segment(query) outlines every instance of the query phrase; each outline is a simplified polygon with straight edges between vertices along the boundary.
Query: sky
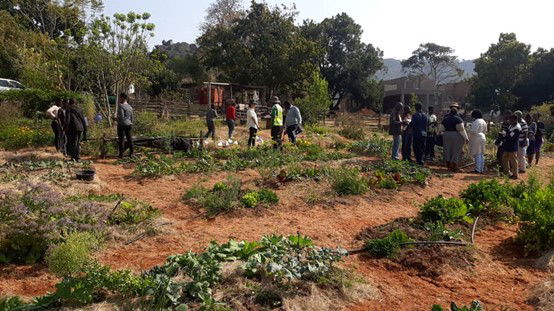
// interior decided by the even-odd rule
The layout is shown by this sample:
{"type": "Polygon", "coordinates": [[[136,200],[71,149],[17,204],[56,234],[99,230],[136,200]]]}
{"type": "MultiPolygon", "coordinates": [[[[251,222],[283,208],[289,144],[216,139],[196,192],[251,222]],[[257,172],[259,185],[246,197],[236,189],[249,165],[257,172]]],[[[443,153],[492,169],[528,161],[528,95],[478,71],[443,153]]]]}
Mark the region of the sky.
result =
{"type": "MultiPolygon", "coordinates": [[[[459,59],[474,59],[487,50],[490,45],[498,41],[499,34],[503,32],[515,32],[519,40],[531,45],[533,50],[539,47],[550,49],[554,47],[554,17],[554,0],[462,0],[282,0],[265,0],[272,5],[284,4],[288,5],[295,4],[299,12],[298,23],[305,19],[321,20],[345,12],[353,18],[364,30],[362,41],[372,44],[382,50],[385,58],[405,59],[422,43],[431,42],[452,47],[459,59]]],[[[199,27],[212,0],[104,0],[106,14],[134,12],[148,12],[152,14],[151,22],[156,24],[155,36],[150,43],[154,46],[164,40],[193,43],[200,34],[199,27]]],[[[250,0],[244,0],[245,5],[249,6],[250,0]]]]}

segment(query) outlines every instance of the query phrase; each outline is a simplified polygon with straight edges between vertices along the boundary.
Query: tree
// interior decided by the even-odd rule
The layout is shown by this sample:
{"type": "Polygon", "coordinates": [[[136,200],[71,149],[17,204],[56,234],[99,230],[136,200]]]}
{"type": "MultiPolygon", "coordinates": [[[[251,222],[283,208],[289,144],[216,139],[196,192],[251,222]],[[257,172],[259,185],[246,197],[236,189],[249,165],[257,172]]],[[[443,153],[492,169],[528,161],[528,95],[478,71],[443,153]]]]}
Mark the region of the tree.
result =
{"type": "Polygon", "coordinates": [[[231,27],[236,20],[242,19],[245,15],[245,11],[242,5],[242,0],[217,0],[212,3],[206,11],[206,15],[205,20],[201,27],[202,31],[206,31],[212,28],[227,28],[231,27]]]}
{"type": "Polygon", "coordinates": [[[375,81],[370,82],[377,71],[382,68],[382,52],[370,44],[361,43],[362,28],[345,12],[332,18],[327,18],[318,24],[311,21],[305,21],[302,27],[302,35],[308,39],[317,43],[321,51],[318,62],[322,75],[328,82],[331,95],[333,99],[338,99],[339,103],[347,94],[351,94],[355,100],[365,100],[373,96],[368,96],[374,89],[375,81]]]}
{"type": "Polygon", "coordinates": [[[524,109],[528,109],[533,105],[539,105],[545,102],[552,101],[554,100],[554,49],[547,50],[540,48],[531,55],[527,73],[523,77],[514,88],[515,95],[519,97],[518,104],[519,108],[524,109]]]}
{"type": "Polygon", "coordinates": [[[207,76],[205,69],[200,60],[198,54],[198,49],[196,45],[183,42],[174,43],[170,40],[168,41],[163,41],[161,45],[156,45],[151,55],[151,57],[161,62],[170,70],[174,72],[179,79],[185,82],[189,82],[200,83],[206,80],[207,76]]]}
{"type": "Polygon", "coordinates": [[[294,23],[296,13],[277,7],[270,8],[267,4],[252,2],[251,6],[245,17],[239,20],[235,20],[229,28],[213,27],[206,31],[197,41],[202,62],[209,69],[220,71],[219,79],[225,81],[268,86],[271,91],[285,91],[301,88],[304,81],[310,78],[316,60],[317,52],[316,44],[309,41],[300,35],[294,23]]]}
{"type": "Polygon", "coordinates": [[[131,83],[139,83],[146,80],[146,76],[153,64],[147,53],[147,41],[149,37],[153,36],[154,24],[148,23],[149,13],[138,14],[131,12],[127,14],[116,14],[112,17],[102,16],[92,22],[86,37],[86,43],[79,48],[80,75],[85,88],[98,96],[99,102],[98,108],[107,118],[110,123],[114,112],[109,103],[108,97],[127,90],[131,83]]]}
{"type": "Polygon", "coordinates": [[[472,84],[472,95],[474,103],[477,107],[484,108],[494,107],[502,110],[515,108],[518,101],[518,97],[514,95],[514,89],[520,80],[525,75],[530,59],[530,46],[518,41],[515,33],[501,33],[498,43],[492,44],[487,52],[483,53],[475,62],[475,69],[476,75],[473,79],[472,84]]]}
{"type": "Polygon", "coordinates": [[[331,99],[328,90],[328,83],[321,75],[318,70],[314,70],[312,74],[311,78],[308,82],[309,84],[306,92],[306,96],[296,101],[297,106],[301,110],[304,122],[308,124],[317,122],[319,120],[328,112],[331,105],[331,99]]]}
{"type": "Polygon", "coordinates": [[[432,81],[435,89],[437,89],[439,85],[452,81],[454,79],[462,76],[463,72],[459,67],[457,57],[453,55],[454,51],[451,47],[443,46],[433,43],[426,43],[421,45],[418,49],[412,52],[412,56],[409,58],[401,62],[403,69],[411,74],[422,75],[432,81]]]}

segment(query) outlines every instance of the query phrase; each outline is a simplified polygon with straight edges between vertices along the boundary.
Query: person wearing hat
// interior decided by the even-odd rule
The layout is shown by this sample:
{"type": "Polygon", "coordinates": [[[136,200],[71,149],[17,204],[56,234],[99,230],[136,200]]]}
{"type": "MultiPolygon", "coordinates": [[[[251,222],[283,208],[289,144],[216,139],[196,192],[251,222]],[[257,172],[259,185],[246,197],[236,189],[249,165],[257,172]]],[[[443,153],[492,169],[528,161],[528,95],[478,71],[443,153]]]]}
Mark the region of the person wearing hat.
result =
{"type": "Polygon", "coordinates": [[[453,171],[457,171],[462,155],[463,147],[469,140],[462,118],[458,115],[459,106],[456,102],[450,106],[450,113],[446,115],[441,125],[444,132],[443,137],[443,152],[447,168],[453,171]]]}
{"type": "Polygon", "coordinates": [[[519,138],[519,147],[517,151],[517,155],[519,167],[519,173],[525,173],[527,166],[527,147],[529,146],[528,133],[528,123],[524,120],[522,111],[517,111],[513,113],[517,117],[521,130],[519,138]]]}
{"type": "Polygon", "coordinates": [[[235,129],[236,113],[236,109],[235,102],[232,98],[227,104],[226,113],[226,121],[228,128],[228,138],[230,142],[232,141],[232,137],[235,129]]]}
{"type": "Polygon", "coordinates": [[[271,135],[274,142],[275,142],[274,147],[276,149],[282,149],[282,143],[283,121],[283,110],[279,97],[274,96],[271,101],[273,104],[271,111],[271,135]]]}

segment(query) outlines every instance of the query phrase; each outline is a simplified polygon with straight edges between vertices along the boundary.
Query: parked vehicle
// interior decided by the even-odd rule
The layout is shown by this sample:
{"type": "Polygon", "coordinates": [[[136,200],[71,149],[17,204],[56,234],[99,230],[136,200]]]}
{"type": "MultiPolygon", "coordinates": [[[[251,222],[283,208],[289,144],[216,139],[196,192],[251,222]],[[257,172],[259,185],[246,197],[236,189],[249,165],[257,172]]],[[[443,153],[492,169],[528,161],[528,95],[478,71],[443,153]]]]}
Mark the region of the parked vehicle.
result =
{"type": "Polygon", "coordinates": [[[16,90],[20,90],[25,89],[24,85],[17,81],[9,79],[4,79],[0,78],[0,93],[1,91],[16,90]]]}

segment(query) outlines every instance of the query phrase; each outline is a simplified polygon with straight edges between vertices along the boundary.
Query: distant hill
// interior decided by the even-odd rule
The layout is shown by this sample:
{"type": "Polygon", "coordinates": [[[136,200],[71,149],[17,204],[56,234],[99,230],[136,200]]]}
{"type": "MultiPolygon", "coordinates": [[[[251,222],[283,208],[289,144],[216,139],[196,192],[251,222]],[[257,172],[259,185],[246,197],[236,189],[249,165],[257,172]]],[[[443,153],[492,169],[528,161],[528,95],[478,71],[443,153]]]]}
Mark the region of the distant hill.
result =
{"type": "MultiPolygon", "coordinates": [[[[376,73],[376,79],[381,80],[388,80],[403,77],[407,75],[402,69],[401,61],[396,59],[383,59],[385,69],[380,71],[376,73]]],[[[475,74],[474,70],[475,66],[473,60],[463,60],[458,63],[460,67],[464,72],[463,76],[451,82],[456,82],[473,76],[475,74]]]]}

